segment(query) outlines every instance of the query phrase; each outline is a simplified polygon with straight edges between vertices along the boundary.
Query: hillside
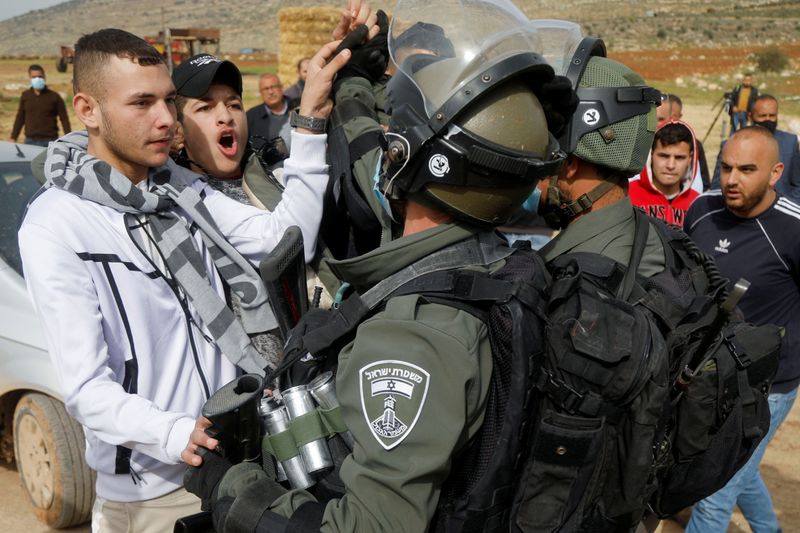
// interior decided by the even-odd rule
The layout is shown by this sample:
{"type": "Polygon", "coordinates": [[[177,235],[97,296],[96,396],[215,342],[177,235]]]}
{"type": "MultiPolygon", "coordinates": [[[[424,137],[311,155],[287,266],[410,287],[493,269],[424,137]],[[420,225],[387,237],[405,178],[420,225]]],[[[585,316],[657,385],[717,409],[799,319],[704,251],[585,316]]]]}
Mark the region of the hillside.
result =
{"type": "MultiPolygon", "coordinates": [[[[618,0],[613,2],[593,0],[517,0],[517,4],[530,18],[557,18],[578,21],[594,35],[601,35],[615,50],[632,50],[662,48],[744,46],[800,41],[800,3],[793,1],[759,0],[708,1],[676,0],[618,0]]],[[[332,4],[313,0],[139,0],[72,0],[50,8],[39,10],[0,22],[0,56],[55,56],[61,44],[71,45],[80,35],[105,27],[120,27],[140,35],[155,35],[166,24],[172,27],[220,27],[222,31],[221,52],[234,53],[243,48],[261,49],[267,52],[278,52],[277,11],[285,6],[332,4]]],[[[377,1],[373,5],[386,8],[393,6],[395,2],[377,1]]]]}

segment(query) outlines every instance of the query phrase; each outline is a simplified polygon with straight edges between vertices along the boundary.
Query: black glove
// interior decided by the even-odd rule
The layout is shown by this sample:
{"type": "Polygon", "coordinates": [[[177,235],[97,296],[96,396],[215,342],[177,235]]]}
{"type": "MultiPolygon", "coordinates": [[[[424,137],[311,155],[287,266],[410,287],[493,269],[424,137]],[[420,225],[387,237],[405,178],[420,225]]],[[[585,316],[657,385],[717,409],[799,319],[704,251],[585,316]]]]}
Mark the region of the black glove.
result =
{"type": "Polygon", "coordinates": [[[554,79],[543,84],[539,93],[539,100],[542,105],[547,122],[549,131],[556,137],[559,137],[565,130],[571,119],[573,114],[578,106],[579,100],[575,92],[569,79],[564,76],[556,75],[554,79]]]}
{"type": "Polygon", "coordinates": [[[374,84],[382,77],[387,67],[389,59],[388,44],[388,18],[384,10],[378,10],[376,14],[380,31],[375,37],[368,41],[364,42],[367,37],[368,30],[366,26],[362,25],[358,27],[346,37],[337,49],[351,48],[352,56],[348,62],[337,75],[337,81],[349,77],[362,77],[374,84]]]}
{"type": "Polygon", "coordinates": [[[217,498],[211,503],[214,526],[218,532],[239,533],[251,533],[255,531],[274,531],[274,528],[263,529],[259,526],[264,514],[270,514],[267,510],[277,498],[286,493],[286,489],[277,482],[269,478],[257,463],[240,463],[229,470],[219,484],[217,498]]]}
{"type": "Polygon", "coordinates": [[[232,466],[228,460],[217,453],[200,447],[197,452],[203,459],[203,464],[199,467],[190,466],[185,472],[183,482],[186,490],[198,496],[202,501],[202,510],[207,511],[211,510],[220,481],[232,466]]]}
{"type": "Polygon", "coordinates": [[[212,506],[212,519],[214,530],[215,532],[222,533],[225,531],[225,523],[229,512],[234,502],[234,498],[227,496],[215,501],[212,506]]]}
{"type": "Polygon", "coordinates": [[[325,359],[325,354],[316,354],[310,358],[305,357],[308,351],[303,342],[303,336],[307,333],[327,324],[331,316],[332,311],[316,308],[312,308],[304,315],[290,333],[284,349],[283,358],[275,370],[267,374],[266,383],[271,384],[276,376],[284,376],[280,386],[284,389],[297,384],[304,384],[314,377],[321,361],[325,359]],[[301,363],[302,357],[307,359],[301,363]]]}

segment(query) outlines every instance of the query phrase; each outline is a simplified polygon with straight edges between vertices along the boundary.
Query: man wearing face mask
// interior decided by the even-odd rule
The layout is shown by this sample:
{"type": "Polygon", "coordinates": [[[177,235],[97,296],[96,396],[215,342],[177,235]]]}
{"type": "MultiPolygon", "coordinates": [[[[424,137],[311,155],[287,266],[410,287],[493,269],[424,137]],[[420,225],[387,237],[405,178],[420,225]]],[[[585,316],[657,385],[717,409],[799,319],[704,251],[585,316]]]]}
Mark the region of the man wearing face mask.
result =
{"type": "MultiPolygon", "coordinates": [[[[766,128],[772,133],[779,146],[779,160],[784,166],[784,171],[782,176],[775,186],[775,190],[795,201],[800,201],[800,148],[798,148],[798,137],[791,133],[777,129],[779,109],[778,102],[774,95],[764,94],[755,99],[749,117],[754,125],[758,125],[766,128]]],[[[715,170],[710,189],[720,189],[721,155],[726,142],[722,142],[717,160],[715,170]]]]}
{"type": "Polygon", "coordinates": [[[25,143],[41,146],[47,146],[49,142],[58,138],[57,116],[61,121],[64,134],[70,133],[71,129],[64,101],[58,93],[49,89],[46,85],[44,70],[40,65],[34,64],[28,68],[31,88],[23,92],[21,96],[18,110],[10,138],[15,143],[24,125],[25,131],[25,143]]]}

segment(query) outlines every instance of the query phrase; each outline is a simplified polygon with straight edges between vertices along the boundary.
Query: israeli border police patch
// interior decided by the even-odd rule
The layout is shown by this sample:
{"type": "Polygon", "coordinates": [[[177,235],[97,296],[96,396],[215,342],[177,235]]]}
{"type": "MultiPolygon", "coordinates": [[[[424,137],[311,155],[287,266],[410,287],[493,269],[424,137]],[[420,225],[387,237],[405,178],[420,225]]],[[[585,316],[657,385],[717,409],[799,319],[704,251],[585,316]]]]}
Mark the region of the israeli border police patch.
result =
{"type": "Polygon", "coordinates": [[[430,376],[428,372],[416,365],[396,360],[377,361],[360,369],[360,387],[362,410],[367,424],[372,434],[385,450],[391,450],[402,442],[412,430],[420,415],[427,396],[430,380],[430,376]]]}

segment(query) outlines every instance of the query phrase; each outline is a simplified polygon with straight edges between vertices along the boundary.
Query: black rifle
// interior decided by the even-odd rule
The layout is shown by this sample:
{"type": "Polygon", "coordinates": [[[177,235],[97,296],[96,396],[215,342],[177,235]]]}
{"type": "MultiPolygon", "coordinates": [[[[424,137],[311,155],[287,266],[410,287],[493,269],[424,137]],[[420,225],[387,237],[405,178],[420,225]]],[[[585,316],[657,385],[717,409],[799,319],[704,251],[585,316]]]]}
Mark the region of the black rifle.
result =
{"type": "MultiPolygon", "coordinates": [[[[247,374],[229,383],[212,395],[202,409],[202,414],[212,422],[212,426],[205,431],[208,435],[220,441],[219,452],[234,464],[244,461],[258,461],[261,454],[261,433],[258,406],[263,395],[264,383],[262,376],[247,374]]],[[[276,247],[260,263],[260,273],[268,293],[269,301],[284,339],[308,309],[308,298],[305,274],[305,265],[302,233],[298,226],[291,226],[286,231],[276,247]]],[[[197,514],[177,519],[174,529],[174,533],[213,533],[211,512],[202,512],[197,514]]]]}
{"type": "Polygon", "coordinates": [[[291,226],[285,232],[275,249],[264,258],[260,265],[260,274],[267,289],[271,307],[274,313],[285,342],[289,332],[293,328],[308,309],[308,293],[306,284],[304,250],[302,233],[299,227],[291,226]]]}
{"type": "MultiPolygon", "coordinates": [[[[261,438],[258,406],[263,394],[263,378],[256,374],[246,374],[228,383],[212,395],[203,406],[202,414],[212,422],[212,426],[206,429],[206,433],[220,442],[217,451],[235,465],[244,461],[255,462],[261,459],[261,438]]],[[[211,512],[202,512],[196,514],[179,518],[174,525],[174,533],[210,533],[214,532],[211,512]]]]}
{"type": "Polygon", "coordinates": [[[264,391],[263,378],[256,374],[246,374],[228,383],[212,395],[203,406],[202,414],[212,422],[212,426],[207,429],[205,433],[219,441],[218,452],[234,465],[244,461],[253,462],[260,460],[261,448],[260,421],[258,407],[264,391]]]}
{"type": "Polygon", "coordinates": [[[201,512],[199,513],[179,518],[175,523],[173,531],[175,533],[214,533],[213,521],[211,512],[201,512]]]}
{"type": "Polygon", "coordinates": [[[675,381],[673,389],[673,403],[677,403],[691,382],[701,371],[706,362],[716,353],[714,348],[718,345],[720,334],[734,311],[736,306],[750,286],[749,282],[740,278],[735,284],[727,298],[720,305],[717,313],[689,361],[675,381]]]}

